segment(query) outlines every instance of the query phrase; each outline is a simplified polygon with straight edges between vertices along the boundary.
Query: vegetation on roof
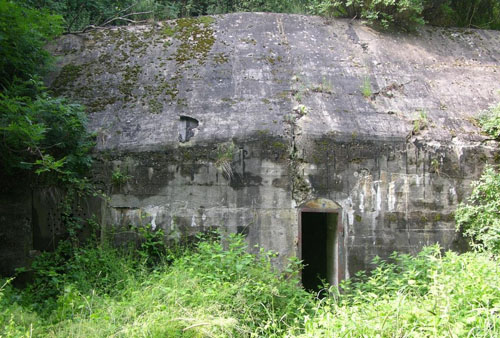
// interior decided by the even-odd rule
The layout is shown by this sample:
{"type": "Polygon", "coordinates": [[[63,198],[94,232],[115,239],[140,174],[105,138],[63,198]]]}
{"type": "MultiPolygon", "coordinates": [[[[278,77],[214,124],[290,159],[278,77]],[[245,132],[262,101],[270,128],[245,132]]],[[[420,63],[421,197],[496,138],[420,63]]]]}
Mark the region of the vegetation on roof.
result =
{"type": "Polygon", "coordinates": [[[438,26],[492,29],[500,29],[500,3],[496,0],[413,0],[409,1],[379,0],[293,0],[287,1],[273,0],[121,0],[110,2],[106,0],[17,0],[18,3],[34,8],[50,10],[63,16],[65,20],[65,28],[66,32],[81,31],[96,26],[123,25],[151,20],[161,20],[237,12],[271,12],[321,15],[328,17],[341,17],[361,19],[381,28],[401,28],[409,30],[425,23],[438,26]]]}

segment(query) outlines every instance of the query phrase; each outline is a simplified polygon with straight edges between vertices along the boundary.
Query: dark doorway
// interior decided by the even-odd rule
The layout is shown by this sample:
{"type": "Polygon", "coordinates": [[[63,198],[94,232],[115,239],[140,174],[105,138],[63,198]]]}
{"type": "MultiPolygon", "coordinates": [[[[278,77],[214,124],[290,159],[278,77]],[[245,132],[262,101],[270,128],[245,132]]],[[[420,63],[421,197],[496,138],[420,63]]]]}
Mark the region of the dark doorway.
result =
{"type": "Polygon", "coordinates": [[[319,291],[323,282],[327,282],[332,285],[338,283],[338,248],[337,227],[338,213],[312,212],[303,212],[301,214],[301,258],[305,266],[302,272],[302,281],[303,287],[307,290],[319,291]]]}

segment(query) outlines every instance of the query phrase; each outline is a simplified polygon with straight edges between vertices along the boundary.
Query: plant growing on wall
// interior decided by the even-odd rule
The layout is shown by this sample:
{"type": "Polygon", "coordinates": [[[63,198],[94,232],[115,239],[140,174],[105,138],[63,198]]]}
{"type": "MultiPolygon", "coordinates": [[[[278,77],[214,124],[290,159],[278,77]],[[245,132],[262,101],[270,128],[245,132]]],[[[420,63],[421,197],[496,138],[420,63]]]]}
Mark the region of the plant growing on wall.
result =
{"type": "Polygon", "coordinates": [[[372,93],[373,93],[372,90],[370,79],[367,75],[363,78],[363,82],[360,89],[361,89],[361,92],[364,97],[367,98],[371,97],[372,93]]]}
{"type": "Polygon", "coordinates": [[[234,175],[232,165],[232,161],[236,153],[236,147],[233,141],[230,142],[222,143],[218,145],[217,144],[215,165],[227,179],[232,179],[234,175]]]}
{"type": "Polygon", "coordinates": [[[333,92],[333,87],[330,81],[327,80],[326,77],[323,77],[322,82],[319,84],[312,86],[312,91],[315,92],[321,93],[332,94],[333,92]]]}
{"type": "Polygon", "coordinates": [[[487,134],[491,136],[496,139],[500,139],[500,103],[498,105],[487,110],[482,113],[479,118],[479,123],[483,131],[487,134]]]}
{"type": "Polygon", "coordinates": [[[484,171],[480,179],[472,184],[473,190],[466,202],[460,204],[455,214],[457,229],[470,239],[473,247],[481,250],[484,249],[496,253],[500,253],[500,174],[492,166],[487,166],[484,171]]]}
{"type": "Polygon", "coordinates": [[[427,113],[423,111],[420,111],[418,114],[417,118],[413,120],[413,134],[417,134],[422,130],[426,129],[428,126],[429,122],[428,120],[427,113]]]}
{"type": "Polygon", "coordinates": [[[122,172],[120,168],[116,168],[112,173],[111,179],[112,179],[113,184],[119,186],[128,182],[128,181],[133,177],[122,172]]]}

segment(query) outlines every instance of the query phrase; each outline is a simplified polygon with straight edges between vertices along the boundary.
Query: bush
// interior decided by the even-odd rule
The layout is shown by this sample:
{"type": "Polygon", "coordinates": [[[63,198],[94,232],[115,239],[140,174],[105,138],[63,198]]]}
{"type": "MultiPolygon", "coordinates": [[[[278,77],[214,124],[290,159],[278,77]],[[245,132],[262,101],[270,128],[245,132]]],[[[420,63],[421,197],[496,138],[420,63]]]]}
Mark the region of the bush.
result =
{"type": "Polygon", "coordinates": [[[74,247],[70,241],[61,241],[55,252],[46,252],[36,258],[33,263],[30,270],[34,275],[32,283],[23,291],[23,305],[32,304],[37,311],[43,310],[46,314],[58,307],[58,298],[64,296],[69,290],[74,289],[81,293],[97,292],[101,294],[113,294],[122,288],[130,276],[135,276],[136,266],[133,262],[132,257],[107,246],[101,246],[91,243],[82,247],[74,247]]]}
{"type": "Polygon", "coordinates": [[[29,169],[36,168],[39,173],[51,171],[69,175],[82,175],[87,172],[91,162],[89,152],[93,144],[91,136],[86,132],[86,116],[82,106],[70,103],[65,98],[53,98],[47,94],[42,84],[34,79],[27,82],[15,84],[0,94],[0,135],[2,139],[0,150],[4,156],[0,164],[4,171],[11,172],[21,169],[29,169]],[[27,90],[32,91],[33,97],[25,95],[27,90]]]}
{"type": "Polygon", "coordinates": [[[472,252],[460,255],[449,251],[442,258],[437,247],[425,248],[417,257],[406,256],[403,261],[393,264],[383,263],[369,276],[348,287],[345,294],[341,295],[339,299],[329,298],[318,304],[314,313],[304,317],[304,330],[293,328],[289,331],[289,336],[312,337],[448,337],[496,337],[500,335],[500,318],[497,313],[500,302],[500,265],[489,254],[472,252]]]}
{"type": "Polygon", "coordinates": [[[46,253],[37,258],[33,267],[35,281],[19,294],[9,288],[9,296],[0,300],[0,310],[6,310],[0,317],[0,325],[6,325],[5,332],[24,333],[31,330],[35,336],[76,337],[91,337],[117,335],[126,336],[185,336],[189,337],[210,336],[269,336],[282,334],[312,306],[313,297],[298,285],[298,264],[292,263],[283,275],[271,268],[272,253],[261,250],[258,255],[249,254],[245,240],[240,236],[230,236],[222,240],[218,237],[210,236],[201,240],[192,247],[177,252],[161,249],[158,236],[156,232],[146,236],[136,256],[104,246],[89,245],[77,249],[68,242],[62,243],[55,253],[46,253]],[[169,258],[157,260],[164,251],[169,258]]]}
{"type": "Polygon", "coordinates": [[[11,176],[23,169],[36,173],[51,172],[68,182],[72,179],[87,172],[90,161],[89,151],[92,146],[92,140],[86,129],[86,119],[83,107],[71,103],[64,99],[50,96],[40,80],[50,66],[52,59],[44,47],[47,42],[62,32],[62,17],[50,14],[45,10],[28,9],[10,1],[0,0],[0,151],[2,155],[0,163],[0,177],[4,186],[14,181],[5,176],[11,176]]]}
{"type": "Polygon", "coordinates": [[[422,15],[424,8],[424,4],[423,0],[401,0],[397,1],[393,0],[313,0],[309,6],[310,11],[315,14],[326,16],[335,17],[339,16],[344,17],[355,17],[363,19],[372,25],[380,27],[384,29],[393,28],[400,28],[406,30],[412,30],[425,23],[422,15]]]}
{"type": "MultiPolygon", "coordinates": [[[[362,273],[343,283],[341,294],[332,286],[326,298],[316,300],[298,285],[298,265],[293,262],[283,274],[274,271],[270,263],[273,254],[262,250],[258,255],[249,254],[247,245],[241,236],[231,236],[223,240],[214,237],[203,239],[191,248],[180,251],[167,265],[164,260],[154,266],[144,265],[144,251],[132,260],[129,255],[107,247],[82,249],[72,258],[67,258],[69,264],[45,257],[39,257],[38,274],[44,276],[43,283],[35,282],[38,288],[31,287],[20,293],[7,285],[0,287],[0,334],[18,336],[28,333],[37,336],[65,337],[138,336],[198,337],[265,336],[335,337],[458,336],[491,337],[500,335],[500,319],[497,312],[500,301],[500,265],[489,253],[472,252],[460,255],[450,252],[442,255],[438,246],[425,248],[417,256],[393,254],[389,261],[375,259],[376,269],[369,273],[362,273]],[[32,297],[35,292],[46,292],[43,297],[32,297]],[[42,286],[58,291],[48,294],[42,286]],[[21,303],[19,299],[30,300],[31,305],[21,303]],[[65,266],[59,271],[53,266],[65,266]]],[[[60,252],[68,252],[68,248],[61,248],[60,252]]],[[[157,243],[153,236],[152,243],[157,243]]]]}
{"type": "Polygon", "coordinates": [[[478,249],[490,251],[497,254],[500,253],[500,173],[496,172],[491,166],[485,168],[481,178],[477,181],[472,183],[473,190],[470,196],[467,200],[467,204],[460,204],[455,215],[458,230],[462,231],[464,235],[470,239],[473,247],[478,249]]]}
{"type": "Polygon", "coordinates": [[[49,64],[50,56],[48,52],[43,49],[44,45],[51,39],[62,32],[62,16],[52,15],[45,10],[40,11],[24,8],[10,1],[4,0],[0,0],[0,92],[9,86],[15,78],[24,81],[29,80],[33,74],[39,74],[44,72],[49,64]]]}
{"type": "Polygon", "coordinates": [[[485,133],[491,136],[496,139],[500,139],[500,104],[495,107],[490,108],[482,113],[479,118],[479,122],[482,129],[485,133]]]}

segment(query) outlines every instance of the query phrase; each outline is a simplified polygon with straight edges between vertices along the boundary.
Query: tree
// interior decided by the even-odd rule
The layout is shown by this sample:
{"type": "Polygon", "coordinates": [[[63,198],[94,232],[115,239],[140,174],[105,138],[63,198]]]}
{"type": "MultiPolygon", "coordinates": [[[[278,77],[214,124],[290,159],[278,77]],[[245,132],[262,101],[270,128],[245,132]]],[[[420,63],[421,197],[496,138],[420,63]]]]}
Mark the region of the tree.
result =
{"type": "Polygon", "coordinates": [[[455,215],[458,230],[462,231],[464,235],[470,239],[473,247],[483,250],[483,249],[497,254],[500,254],[500,173],[496,172],[492,167],[487,167],[479,180],[473,183],[473,191],[466,204],[460,204],[455,215]]]}
{"type": "Polygon", "coordinates": [[[84,172],[90,164],[90,157],[88,153],[93,143],[85,128],[86,121],[83,107],[69,102],[62,98],[55,98],[50,95],[40,79],[50,67],[51,57],[44,47],[47,42],[62,32],[62,16],[49,14],[46,10],[39,10],[26,8],[7,0],[0,0],[0,171],[4,174],[12,175],[21,170],[40,173],[51,172],[60,178],[75,177],[84,172]]]}
{"type": "MultiPolygon", "coordinates": [[[[472,246],[478,248],[487,250],[496,253],[500,253],[500,173],[495,170],[492,166],[487,166],[484,171],[480,179],[472,184],[473,190],[466,204],[460,204],[456,212],[455,218],[457,223],[457,229],[462,231],[471,241],[472,246]]],[[[483,131],[497,141],[500,137],[500,104],[495,107],[492,107],[481,114],[479,122],[483,131]]]]}

